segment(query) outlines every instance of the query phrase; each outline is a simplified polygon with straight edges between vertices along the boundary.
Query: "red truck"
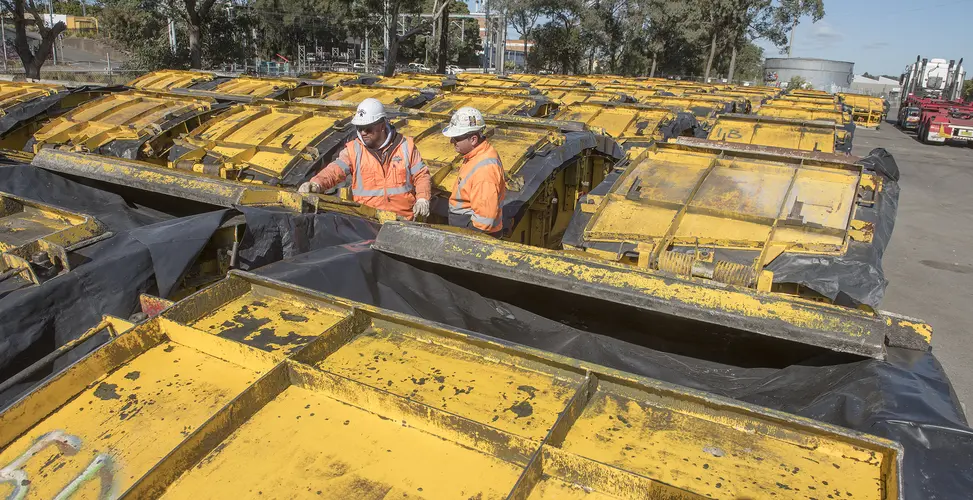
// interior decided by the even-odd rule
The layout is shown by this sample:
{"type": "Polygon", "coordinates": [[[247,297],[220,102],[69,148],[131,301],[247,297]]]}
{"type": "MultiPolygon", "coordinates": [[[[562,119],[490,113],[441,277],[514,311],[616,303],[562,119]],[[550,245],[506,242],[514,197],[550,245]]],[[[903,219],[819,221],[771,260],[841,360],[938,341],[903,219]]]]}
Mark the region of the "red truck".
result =
{"type": "Polygon", "coordinates": [[[908,66],[902,76],[903,97],[900,103],[899,124],[904,129],[916,128],[919,140],[924,143],[944,143],[948,140],[973,142],[973,104],[965,103],[961,100],[962,84],[965,78],[965,72],[962,66],[963,58],[957,64],[954,60],[936,59],[929,60],[917,57],[916,63],[908,66]]]}

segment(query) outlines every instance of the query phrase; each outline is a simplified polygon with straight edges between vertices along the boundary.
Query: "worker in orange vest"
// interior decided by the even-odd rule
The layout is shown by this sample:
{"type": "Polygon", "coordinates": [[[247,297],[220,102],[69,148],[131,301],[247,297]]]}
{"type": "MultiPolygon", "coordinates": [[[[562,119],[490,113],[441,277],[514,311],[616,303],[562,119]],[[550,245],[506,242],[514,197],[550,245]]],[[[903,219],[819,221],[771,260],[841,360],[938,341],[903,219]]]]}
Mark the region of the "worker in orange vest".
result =
{"type": "Polygon", "coordinates": [[[336,159],[319,172],[309,181],[302,184],[297,191],[301,193],[317,193],[330,190],[349,178],[354,201],[378,209],[394,212],[400,216],[412,220],[415,216],[428,217],[430,208],[431,186],[430,175],[412,138],[403,136],[388,122],[384,107],[378,99],[368,98],[360,103],[351,122],[356,127],[357,137],[347,142],[336,159]]]}
{"type": "Polygon", "coordinates": [[[463,155],[463,161],[449,200],[449,225],[468,228],[480,231],[496,237],[500,236],[503,228],[502,209],[506,193],[505,175],[500,158],[497,152],[484,136],[486,124],[480,111],[471,107],[464,107],[457,110],[452,116],[449,124],[443,131],[444,136],[448,137],[457,152],[463,155]]]}

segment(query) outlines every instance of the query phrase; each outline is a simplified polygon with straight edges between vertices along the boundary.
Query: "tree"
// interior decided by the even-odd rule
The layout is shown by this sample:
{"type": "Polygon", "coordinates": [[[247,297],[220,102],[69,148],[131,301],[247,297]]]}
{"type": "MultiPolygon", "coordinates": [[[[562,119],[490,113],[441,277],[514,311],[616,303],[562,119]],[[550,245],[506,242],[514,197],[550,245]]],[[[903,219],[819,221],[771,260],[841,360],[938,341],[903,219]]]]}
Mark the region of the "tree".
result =
{"type": "Polygon", "coordinates": [[[179,16],[186,23],[190,57],[190,67],[194,69],[202,69],[202,49],[204,42],[203,38],[216,0],[168,0],[168,5],[171,12],[179,16]]]}
{"type": "Polygon", "coordinates": [[[538,0],[538,6],[542,14],[551,19],[544,27],[546,33],[545,37],[537,36],[535,45],[539,50],[541,45],[546,45],[547,58],[549,63],[556,63],[561,73],[578,73],[581,57],[583,50],[579,35],[580,16],[585,7],[581,0],[538,0]]]}
{"type": "Polygon", "coordinates": [[[791,57],[794,38],[794,32],[802,17],[809,15],[812,17],[812,23],[819,21],[825,16],[825,12],[823,0],[780,0],[780,4],[775,12],[776,22],[780,25],[790,27],[790,40],[787,46],[787,56],[791,57]]]}
{"type": "Polygon", "coordinates": [[[383,69],[383,76],[393,76],[400,45],[414,36],[430,29],[431,20],[439,17],[446,5],[446,1],[437,7],[440,9],[434,12],[432,18],[422,19],[412,26],[406,26],[404,33],[398,34],[399,13],[420,13],[424,4],[421,0],[357,0],[358,6],[357,10],[364,19],[366,25],[377,17],[381,31],[387,39],[387,45],[385,49],[385,65],[383,69]]]}
{"type": "Polygon", "coordinates": [[[528,45],[537,22],[541,14],[541,5],[539,0],[505,0],[503,7],[507,13],[510,24],[524,42],[525,71],[529,71],[527,64],[529,57],[528,45]]]}
{"type": "Polygon", "coordinates": [[[789,81],[787,85],[787,89],[791,90],[796,89],[805,88],[808,83],[806,79],[798,75],[794,75],[789,81]]]}
{"type": "Polygon", "coordinates": [[[962,93],[962,99],[967,102],[973,101],[973,80],[967,80],[963,82],[962,93]]]}
{"type": "Polygon", "coordinates": [[[872,75],[866,71],[861,75],[865,78],[868,78],[876,80],[879,79],[873,75],[872,75]]]}
{"type": "Polygon", "coordinates": [[[53,45],[57,38],[66,28],[65,23],[60,21],[51,26],[47,26],[42,15],[33,0],[0,0],[5,10],[12,13],[15,31],[14,47],[24,67],[26,78],[40,79],[40,70],[52,52],[53,45]],[[28,25],[36,29],[42,39],[32,48],[27,35],[28,25]],[[28,13],[31,19],[26,18],[28,13]]]}

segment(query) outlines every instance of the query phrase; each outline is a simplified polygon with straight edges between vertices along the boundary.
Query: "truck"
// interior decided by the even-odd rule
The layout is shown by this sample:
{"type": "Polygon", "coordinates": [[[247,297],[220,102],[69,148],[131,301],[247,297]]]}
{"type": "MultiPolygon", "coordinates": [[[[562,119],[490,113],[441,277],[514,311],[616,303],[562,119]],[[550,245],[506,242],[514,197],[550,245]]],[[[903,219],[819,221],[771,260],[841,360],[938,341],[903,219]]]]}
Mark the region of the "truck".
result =
{"type": "Polygon", "coordinates": [[[959,141],[968,142],[973,140],[973,105],[962,101],[962,84],[965,79],[965,71],[962,65],[963,60],[925,59],[918,55],[916,62],[907,67],[901,78],[903,88],[899,123],[902,128],[916,128],[918,140],[926,144],[942,144],[948,141],[959,141]],[[908,116],[902,117],[902,110],[907,110],[908,116]],[[914,120],[917,113],[919,120],[914,120]]]}

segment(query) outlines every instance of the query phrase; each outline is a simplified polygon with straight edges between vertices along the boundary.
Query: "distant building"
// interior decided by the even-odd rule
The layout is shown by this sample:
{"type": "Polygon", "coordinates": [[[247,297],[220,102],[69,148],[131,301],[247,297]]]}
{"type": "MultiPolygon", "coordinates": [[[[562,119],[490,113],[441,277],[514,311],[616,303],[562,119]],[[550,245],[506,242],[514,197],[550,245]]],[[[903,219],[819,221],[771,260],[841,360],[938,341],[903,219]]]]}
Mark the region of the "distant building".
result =
{"type": "Polygon", "coordinates": [[[812,88],[829,92],[844,92],[849,91],[853,82],[853,73],[854,63],[850,62],[808,58],[766,58],[765,63],[765,81],[769,86],[786,87],[788,82],[795,76],[800,76],[810,84],[812,88]]]}
{"type": "MultiPolygon", "coordinates": [[[[525,65],[525,58],[526,54],[525,49],[525,42],[522,40],[506,40],[505,55],[506,63],[510,63],[519,68],[523,68],[525,65]]],[[[533,42],[527,42],[526,46],[527,52],[533,48],[533,42]]]]}
{"type": "Polygon", "coordinates": [[[883,96],[888,97],[894,95],[899,95],[901,92],[901,86],[898,80],[883,77],[871,78],[860,75],[855,75],[852,86],[852,91],[856,93],[877,96],[883,96]]]}

